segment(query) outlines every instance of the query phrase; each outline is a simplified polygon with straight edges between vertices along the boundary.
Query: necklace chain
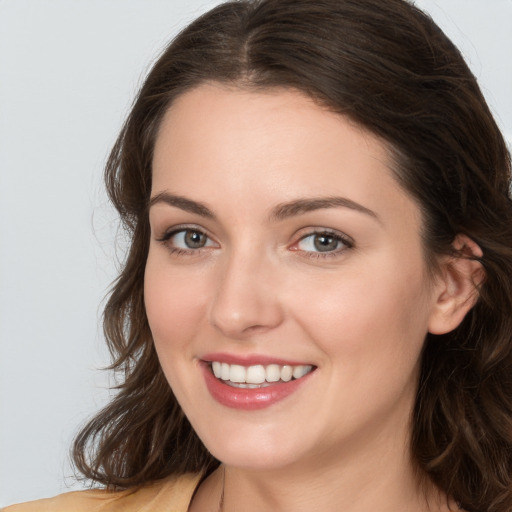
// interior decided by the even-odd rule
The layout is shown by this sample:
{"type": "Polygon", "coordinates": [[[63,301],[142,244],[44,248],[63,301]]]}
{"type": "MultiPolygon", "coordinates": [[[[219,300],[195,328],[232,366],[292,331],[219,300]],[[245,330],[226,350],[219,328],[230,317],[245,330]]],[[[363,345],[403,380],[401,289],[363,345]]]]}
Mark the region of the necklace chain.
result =
{"type": "Polygon", "coordinates": [[[221,494],[219,502],[219,505],[218,512],[223,512],[224,506],[224,502],[225,482],[225,466],[223,466],[222,483],[222,487],[221,494]]]}

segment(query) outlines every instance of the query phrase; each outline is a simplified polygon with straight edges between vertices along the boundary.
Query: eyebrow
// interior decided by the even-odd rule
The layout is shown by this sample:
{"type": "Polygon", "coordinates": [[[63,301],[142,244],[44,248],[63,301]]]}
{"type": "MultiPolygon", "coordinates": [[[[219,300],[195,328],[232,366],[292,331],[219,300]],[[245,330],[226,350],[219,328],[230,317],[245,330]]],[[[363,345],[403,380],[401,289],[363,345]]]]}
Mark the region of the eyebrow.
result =
{"type": "Polygon", "coordinates": [[[337,208],[341,207],[351,209],[370,216],[378,220],[380,219],[376,213],[356,202],[344,197],[333,196],[331,197],[309,198],[299,199],[278,205],[271,211],[271,219],[276,220],[282,220],[294,216],[321,209],[337,208]]]}
{"type": "Polygon", "coordinates": [[[178,208],[188,212],[193,213],[206,218],[215,219],[215,216],[209,208],[203,204],[186,198],[182,196],[171,194],[167,192],[161,192],[150,199],[148,206],[148,209],[159,203],[164,203],[178,208]]]}
{"type": "MultiPolygon", "coordinates": [[[[280,204],[273,208],[270,214],[270,219],[274,221],[278,221],[286,219],[290,217],[301,215],[308,212],[322,209],[337,208],[341,207],[350,209],[362,213],[379,220],[378,214],[358,203],[347,198],[335,196],[330,197],[308,198],[303,198],[280,204]]],[[[212,219],[216,218],[214,214],[205,204],[163,191],[150,199],[148,207],[150,208],[156,204],[163,203],[206,218],[212,219]]]]}

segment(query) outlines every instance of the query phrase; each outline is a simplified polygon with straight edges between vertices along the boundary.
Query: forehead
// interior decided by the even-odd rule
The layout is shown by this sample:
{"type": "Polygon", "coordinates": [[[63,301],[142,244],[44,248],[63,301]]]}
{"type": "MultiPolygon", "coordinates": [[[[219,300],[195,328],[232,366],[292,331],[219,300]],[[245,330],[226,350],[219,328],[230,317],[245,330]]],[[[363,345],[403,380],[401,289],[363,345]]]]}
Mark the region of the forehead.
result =
{"type": "MultiPolygon", "coordinates": [[[[189,167],[196,161],[211,161],[211,157],[223,158],[224,162],[233,161],[238,157],[248,157],[251,152],[254,156],[243,168],[248,169],[251,162],[260,163],[266,158],[268,164],[273,160],[277,166],[286,156],[290,162],[296,156],[304,157],[308,154],[321,153],[327,158],[336,152],[343,153],[343,161],[359,159],[364,156],[387,168],[390,160],[386,146],[380,139],[347,118],[331,111],[295,89],[275,88],[255,91],[250,89],[230,87],[215,83],[201,85],[179,96],[167,111],[159,128],[156,140],[153,163],[154,170],[167,169],[183,157],[189,167]]],[[[311,172],[319,171],[316,165],[311,165],[311,172]]]]}
{"type": "Polygon", "coordinates": [[[214,84],[200,86],[178,97],[164,117],[156,141],[153,164],[153,194],[168,190],[181,195],[193,194],[195,199],[208,202],[218,200],[224,203],[229,199],[248,209],[247,198],[260,197],[264,203],[271,204],[308,196],[343,195],[372,209],[370,205],[379,208],[390,202],[399,210],[415,208],[414,202],[395,180],[391,167],[391,160],[386,145],[378,138],[346,118],[323,107],[305,95],[293,89],[273,89],[262,91],[232,88],[214,84]]]}

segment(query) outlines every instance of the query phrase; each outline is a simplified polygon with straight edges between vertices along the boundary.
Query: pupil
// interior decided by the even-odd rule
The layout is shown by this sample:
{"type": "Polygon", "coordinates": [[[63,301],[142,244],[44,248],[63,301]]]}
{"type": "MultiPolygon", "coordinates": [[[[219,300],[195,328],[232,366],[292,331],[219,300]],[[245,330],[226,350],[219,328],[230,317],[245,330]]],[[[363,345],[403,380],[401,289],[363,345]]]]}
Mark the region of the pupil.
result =
{"type": "Polygon", "coordinates": [[[188,231],[185,236],[185,241],[186,245],[190,248],[200,248],[204,246],[206,242],[206,236],[200,232],[192,231],[188,231]]]}
{"type": "Polygon", "coordinates": [[[316,235],[314,241],[314,245],[317,250],[323,252],[337,249],[338,240],[334,237],[330,235],[324,234],[316,235]]]}

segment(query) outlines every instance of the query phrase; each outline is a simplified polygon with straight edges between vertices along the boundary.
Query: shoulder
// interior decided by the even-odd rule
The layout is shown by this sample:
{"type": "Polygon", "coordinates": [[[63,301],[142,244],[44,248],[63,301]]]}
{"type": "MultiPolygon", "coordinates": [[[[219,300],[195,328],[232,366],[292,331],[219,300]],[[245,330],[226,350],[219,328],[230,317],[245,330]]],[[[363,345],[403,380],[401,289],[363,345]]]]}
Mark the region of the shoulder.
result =
{"type": "Polygon", "coordinates": [[[160,511],[171,512],[186,512],[196,487],[200,481],[201,475],[197,474],[186,474],[171,477],[136,488],[113,492],[105,490],[90,490],[70,492],[51,498],[14,505],[4,508],[0,512],[132,512],[156,512],[160,511]]]}

